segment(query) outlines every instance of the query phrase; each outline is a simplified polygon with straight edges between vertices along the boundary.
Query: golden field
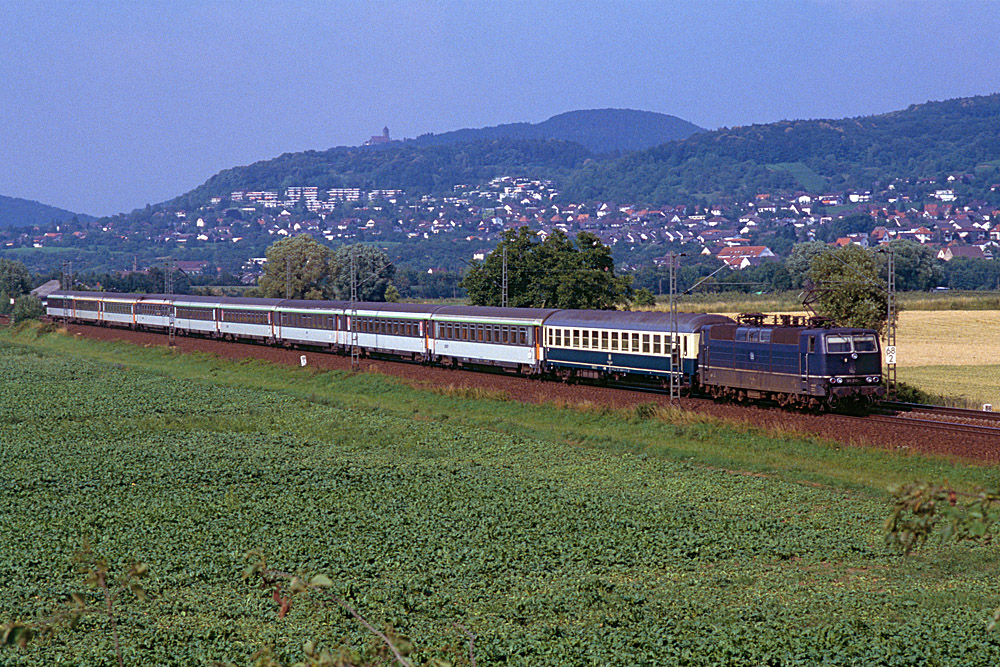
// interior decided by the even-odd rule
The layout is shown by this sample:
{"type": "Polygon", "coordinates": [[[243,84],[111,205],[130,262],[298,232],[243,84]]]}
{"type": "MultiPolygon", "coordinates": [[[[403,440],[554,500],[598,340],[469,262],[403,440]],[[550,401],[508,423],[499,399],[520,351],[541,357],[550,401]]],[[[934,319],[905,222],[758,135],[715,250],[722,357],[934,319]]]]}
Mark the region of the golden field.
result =
{"type": "Polygon", "coordinates": [[[972,404],[992,403],[1000,409],[1000,310],[983,311],[975,310],[905,311],[900,314],[897,330],[897,379],[932,394],[963,399],[972,404]]]}

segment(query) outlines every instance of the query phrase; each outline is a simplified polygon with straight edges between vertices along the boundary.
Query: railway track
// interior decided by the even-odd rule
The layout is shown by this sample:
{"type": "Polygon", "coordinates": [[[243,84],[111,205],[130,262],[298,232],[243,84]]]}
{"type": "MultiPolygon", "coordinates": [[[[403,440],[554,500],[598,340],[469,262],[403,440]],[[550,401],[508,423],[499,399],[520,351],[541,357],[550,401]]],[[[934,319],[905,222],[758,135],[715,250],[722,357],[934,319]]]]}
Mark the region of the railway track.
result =
{"type": "Polygon", "coordinates": [[[907,424],[924,428],[955,433],[983,435],[996,437],[998,446],[1000,446],[1000,421],[997,421],[997,426],[947,421],[941,421],[916,417],[897,415],[893,416],[883,415],[870,415],[864,418],[877,423],[895,424],[907,424]]]}
{"type": "Polygon", "coordinates": [[[994,423],[1000,426],[1000,413],[971,409],[940,406],[931,406],[918,404],[894,402],[882,402],[883,407],[895,411],[899,414],[905,413],[911,415],[918,414],[955,419],[970,420],[987,423],[994,423]]]}

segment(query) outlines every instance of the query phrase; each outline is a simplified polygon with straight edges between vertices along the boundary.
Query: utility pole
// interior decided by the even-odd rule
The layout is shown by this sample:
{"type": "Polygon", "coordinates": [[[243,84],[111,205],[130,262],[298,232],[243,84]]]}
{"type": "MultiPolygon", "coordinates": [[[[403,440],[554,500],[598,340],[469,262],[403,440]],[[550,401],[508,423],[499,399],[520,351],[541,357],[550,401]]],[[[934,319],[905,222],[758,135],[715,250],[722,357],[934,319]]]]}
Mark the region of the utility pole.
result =
{"type": "Polygon", "coordinates": [[[678,350],[677,293],[677,265],[679,256],[671,250],[668,254],[669,266],[669,316],[670,338],[670,370],[669,403],[674,404],[679,403],[680,386],[678,350]]]}
{"type": "Polygon", "coordinates": [[[359,370],[360,365],[358,341],[357,322],[357,295],[356,254],[356,245],[351,247],[350,260],[350,278],[351,284],[350,303],[350,311],[351,313],[349,322],[351,350],[351,366],[352,372],[359,370]]]}
{"type": "Polygon", "coordinates": [[[896,302],[895,269],[894,252],[891,246],[887,244],[885,250],[887,254],[887,322],[886,345],[886,360],[887,364],[886,381],[887,399],[895,401],[897,390],[896,365],[896,302]]]}
{"type": "MultiPolygon", "coordinates": [[[[67,291],[71,291],[73,287],[72,262],[63,262],[62,266],[61,287],[67,291]]],[[[70,316],[70,312],[68,304],[69,300],[67,299],[63,299],[63,322],[68,322],[70,316]]]]}
{"type": "Polygon", "coordinates": [[[286,272],[285,299],[291,299],[291,258],[286,256],[286,272]]]}
{"type": "Polygon", "coordinates": [[[507,259],[507,247],[505,242],[502,249],[502,293],[501,306],[505,308],[508,306],[508,282],[507,259]]]}
{"type": "MultiPolygon", "coordinates": [[[[168,259],[164,261],[164,293],[168,295],[172,294],[174,290],[174,279],[173,264],[172,260],[168,259]]],[[[176,324],[175,320],[176,310],[173,304],[167,304],[168,326],[168,346],[173,347],[176,343],[175,339],[176,329],[176,324]]]]}

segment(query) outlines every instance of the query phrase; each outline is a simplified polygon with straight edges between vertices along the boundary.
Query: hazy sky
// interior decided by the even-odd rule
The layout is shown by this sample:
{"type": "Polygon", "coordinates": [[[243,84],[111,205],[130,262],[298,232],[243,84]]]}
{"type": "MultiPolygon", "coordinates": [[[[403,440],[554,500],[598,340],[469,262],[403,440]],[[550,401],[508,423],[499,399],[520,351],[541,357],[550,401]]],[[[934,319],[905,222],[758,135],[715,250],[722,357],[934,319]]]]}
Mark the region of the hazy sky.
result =
{"type": "Polygon", "coordinates": [[[1000,92],[1000,1],[800,0],[612,2],[341,1],[221,2],[177,0],[112,2],[90,1],[2,0],[0,14],[0,194],[31,199],[93,215],[111,214],[162,201],[195,187],[221,169],[300,150],[359,144],[387,124],[394,138],[517,121],[537,122],[567,110],[611,107],[640,109],[672,114],[708,128],[796,118],[839,117],[879,113],[930,100],[1000,92]]]}

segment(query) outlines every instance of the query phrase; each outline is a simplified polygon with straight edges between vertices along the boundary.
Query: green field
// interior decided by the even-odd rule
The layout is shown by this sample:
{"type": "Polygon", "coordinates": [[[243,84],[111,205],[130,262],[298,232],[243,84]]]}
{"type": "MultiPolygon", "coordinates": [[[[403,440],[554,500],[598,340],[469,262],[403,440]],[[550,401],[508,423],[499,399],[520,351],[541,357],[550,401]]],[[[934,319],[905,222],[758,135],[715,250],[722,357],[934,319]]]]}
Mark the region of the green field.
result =
{"type": "MultiPolygon", "coordinates": [[[[82,340],[30,327],[0,332],[0,451],[6,466],[0,489],[6,519],[0,523],[0,622],[42,616],[83,585],[70,563],[84,536],[117,567],[138,559],[149,564],[148,601],[125,597],[119,619],[126,664],[209,664],[216,659],[248,664],[255,649],[272,644],[285,661],[300,659],[303,640],[366,647],[370,636],[335,606],[299,598],[283,620],[269,592],[241,582],[246,551],[262,550],[278,570],[331,576],[334,591],[380,628],[390,624],[413,640],[417,665],[436,657],[456,660],[465,649],[456,622],[475,634],[477,664],[858,665],[995,665],[1000,659],[1000,633],[985,631],[986,620],[1000,599],[998,548],[933,544],[905,560],[882,545],[881,524],[888,511],[885,483],[944,477],[965,489],[994,481],[995,471],[909,455],[862,450],[664,411],[619,412],[590,406],[533,406],[460,390],[428,391],[389,378],[265,365],[82,340]]],[[[90,617],[43,643],[0,650],[0,664],[112,664],[111,640],[102,618],[90,617]]]]}

